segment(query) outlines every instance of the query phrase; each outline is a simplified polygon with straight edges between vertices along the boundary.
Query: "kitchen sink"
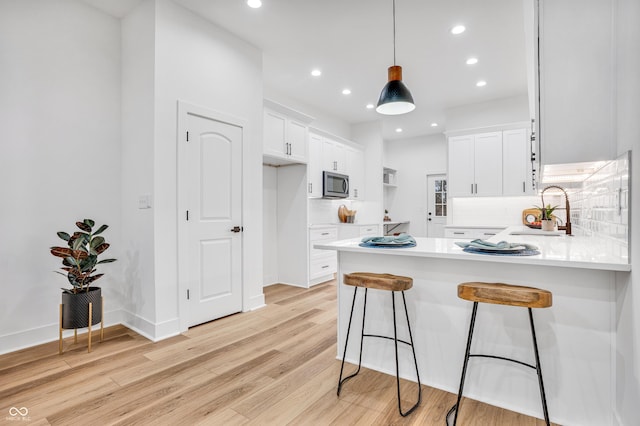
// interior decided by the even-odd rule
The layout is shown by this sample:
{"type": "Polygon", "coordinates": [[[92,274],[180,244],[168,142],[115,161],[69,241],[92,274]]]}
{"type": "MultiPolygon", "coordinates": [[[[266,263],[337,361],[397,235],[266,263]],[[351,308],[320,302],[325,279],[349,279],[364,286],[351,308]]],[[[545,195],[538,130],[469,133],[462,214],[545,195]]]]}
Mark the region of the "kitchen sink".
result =
{"type": "Polygon", "coordinates": [[[509,235],[514,235],[516,236],[521,235],[542,236],[560,236],[565,234],[564,232],[560,231],[544,231],[532,230],[528,231],[526,230],[524,231],[514,231],[509,233],[509,235]]]}

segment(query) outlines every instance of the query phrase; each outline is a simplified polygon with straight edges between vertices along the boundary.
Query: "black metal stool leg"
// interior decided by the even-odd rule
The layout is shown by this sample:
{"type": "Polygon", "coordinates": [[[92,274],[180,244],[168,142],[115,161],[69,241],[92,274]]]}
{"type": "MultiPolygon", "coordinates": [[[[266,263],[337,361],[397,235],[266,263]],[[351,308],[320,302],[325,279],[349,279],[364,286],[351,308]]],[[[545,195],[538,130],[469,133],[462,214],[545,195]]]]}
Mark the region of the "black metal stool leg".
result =
{"type": "Polygon", "coordinates": [[[356,298],[358,287],[354,287],[354,293],[351,310],[345,342],[338,386],[337,393],[338,397],[340,394],[341,388],[344,382],[351,378],[355,376],[360,372],[361,366],[362,355],[364,336],[364,330],[366,314],[367,288],[365,288],[364,300],[363,315],[362,326],[361,341],[359,358],[359,362],[357,370],[352,374],[344,378],[342,378],[347,350],[349,336],[353,314],[356,298]]]}
{"type": "Polygon", "coordinates": [[[473,307],[472,314],[470,322],[469,331],[465,354],[462,371],[458,394],[456,404],[452,406],[446,415],[445,419],[448,425],[448,419],[451,414],[455,411],[453,426],[456,426],[461,401],[466,373],[468,363],[470,355],[470,351],[478,306],[478,302],[474,302],[473,307]]]}
{"type": "Polygon", "coordinates": [[[542,403],[545,422],[547,426],[551,425],[550,424],[547,405],[546,399],[541,368],[534,324],[532,312],[532,308],[528,308],[530,323],[532,337],[535,357],[536,365],[536,370],[538,377],[540,391],[542,403]]]}
{"type": "Polygon", "coordinates": [[[398,349],[398,344],[396,324],[395,301],[395,292],[392,292],[392,300],[394,324],[394,337],[396,361],[396,371],[398,403],[399,414],[404,417],[410,414],[418,407],[421,402],[421,386],[417,362],[409,319],[404,291],[401,291],[402,295],[409,336],[409,340],[413,355],[418,387],[418,401],[410,409],[403,413],[401,405],[400,383],[399,374],[398,349]]]}

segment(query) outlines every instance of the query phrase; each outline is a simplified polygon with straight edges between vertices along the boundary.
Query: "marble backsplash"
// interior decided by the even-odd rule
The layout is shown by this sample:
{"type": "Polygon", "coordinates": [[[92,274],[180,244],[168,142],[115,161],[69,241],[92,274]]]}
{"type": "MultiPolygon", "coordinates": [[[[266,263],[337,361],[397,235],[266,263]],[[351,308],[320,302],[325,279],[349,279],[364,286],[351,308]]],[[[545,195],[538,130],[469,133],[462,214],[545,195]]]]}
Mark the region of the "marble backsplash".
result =
{"type": "Polygon", "coordinates": [[[571,218],[572,226],[579,229],[580,233],[584,234],[613,239],[626,245],[628,244],[630,210],[630,153],[625,153],[617,159],[610,162],[584,181],[580,188],[571,193],[570,197],[571,203],[571,218]]]}

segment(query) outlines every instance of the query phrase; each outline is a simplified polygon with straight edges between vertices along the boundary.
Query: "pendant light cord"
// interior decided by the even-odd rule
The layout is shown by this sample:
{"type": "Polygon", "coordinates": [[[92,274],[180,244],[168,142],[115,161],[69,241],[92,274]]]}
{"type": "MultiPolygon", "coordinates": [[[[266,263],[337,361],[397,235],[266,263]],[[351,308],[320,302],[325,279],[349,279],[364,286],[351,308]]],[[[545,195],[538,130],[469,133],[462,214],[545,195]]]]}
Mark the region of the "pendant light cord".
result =
{"type": "Polygon", "coordinates": [[[394,67],[396,64],[396,17],[395,4],[395,0],[393,0],[393,59],[394,67]]]}

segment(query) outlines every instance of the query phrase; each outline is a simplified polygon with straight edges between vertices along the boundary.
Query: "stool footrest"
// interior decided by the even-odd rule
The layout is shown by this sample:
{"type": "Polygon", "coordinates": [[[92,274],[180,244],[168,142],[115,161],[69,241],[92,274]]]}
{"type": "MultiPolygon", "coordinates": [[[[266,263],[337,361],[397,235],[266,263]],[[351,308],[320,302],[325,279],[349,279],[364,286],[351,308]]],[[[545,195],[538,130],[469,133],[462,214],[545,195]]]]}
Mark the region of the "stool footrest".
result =
{"type": "MultiPolygon", "coordinates": [[[[379,335],[369,334],[364,334],[361,336],[366,337],[374,337],[386,339],[393,341],[395,341],[396,340],[392,337],[379,335]]],[[[399,339],[397,339],[397,342],[406,344],[407,345],[411,346],[413,345],[409,342],[399,339]]]]}
{"type": "Polygon", "coordinates": [[[511,362],[515,363],[531,368],[535,370],[537,368],[533,365],[529,364],[522,361],[510,358],[495,355],[481,354],[469,354],[469,357],[480,357],[497,359],[511,362]]]}

